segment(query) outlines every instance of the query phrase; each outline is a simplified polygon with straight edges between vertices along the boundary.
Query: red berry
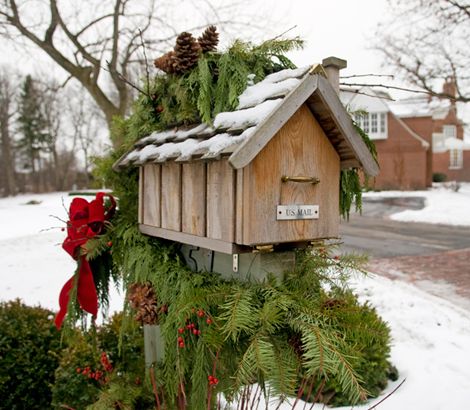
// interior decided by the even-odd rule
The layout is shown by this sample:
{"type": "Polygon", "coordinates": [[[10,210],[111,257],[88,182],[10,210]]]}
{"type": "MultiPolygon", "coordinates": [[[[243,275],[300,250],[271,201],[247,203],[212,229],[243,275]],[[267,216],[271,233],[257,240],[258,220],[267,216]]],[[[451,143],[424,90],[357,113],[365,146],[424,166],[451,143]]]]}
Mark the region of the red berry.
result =
{"type": "Polygon", "coordinates": [[[208,325],[212,324],[212,321],[209,317],[208,319],[207,317],[206,322],[208,325]]]}
{"type": "Polygon", "coordinates": [[[179,334],[183,334],[185,329],[183,328],[179,328],[178,331],[179,334]]]}
{"type": "Polygon", "coordinates": [[[81,373],[81,369],[78,367],[76,370],[77,373],[81,373]]]}
{"type": "Polygon", "coordinates": [[[201,334],[201,330],[197,330],[197,335],[200,336],[201,334]]]}
{"type": "Polygon", "coordinates": [[[192,332],[194,335],[198,335],[198,329],[193,329],[192,332]]]}
{"type": "Polygon", "coordinates": [[[212,381],[214,377],[211,375],[209,375],[208,378],[209,381],[212,381]]]}
{"type": "Polygon", "coordinates": [[[184,342],[179,342],[179,347],[182,348],[185,346],[184,342]]]}
{"type": "Polygon", "coordinates": [[[108,247],[112,247],[112,241],[109,241],[107,244],[108,247]]]}
{"type": "Polygon", "coordinates": [[[183,342],[184,341],[183,337],[180,336],[177,338],[178,342],[183,342]]]}
{"type": "Polygon", "coordinates": [[[205,314],[203,310],[201,309],[199,310],[198,310],[197,314],[199,317],[203,317],[205,314]]]}
{"type": "Polygon", "coordinates": [[[214,377],[213,380],[214,385],[217,385],[219,381],[218,379],[214,377]]]}

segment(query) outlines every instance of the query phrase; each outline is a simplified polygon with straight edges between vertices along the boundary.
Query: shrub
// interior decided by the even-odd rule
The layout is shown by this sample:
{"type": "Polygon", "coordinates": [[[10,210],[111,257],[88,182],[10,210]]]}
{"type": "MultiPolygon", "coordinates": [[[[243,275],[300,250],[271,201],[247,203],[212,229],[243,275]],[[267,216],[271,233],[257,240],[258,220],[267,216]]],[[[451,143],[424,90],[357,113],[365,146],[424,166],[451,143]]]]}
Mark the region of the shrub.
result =
{"type": "MultiPolygon", "coordinates": [[[[377,397],[387,385],[388,379],[396,379],[398,371],[389,363],[390,347],[390,331],[386,323],[380,318],[375,309],[368,303],[360,304],[355,296],[350,292],[341,293],[327,299],[323,302],[324,308],[322,313],[330,317],[331,322],[339,334],[342,334],[346,343],[350,348],[348,354],[351,364],[368,393],[369,398],[377,397]]],[[[345,406],[351,404],[342,390],[340,384],[333,378],[327,381],[323,389],[323,400],[334,406],[345,406]]]]}
{"type": "Polygon", "coordinates": [[[447,175],[443,173],[433,173],[432,178],[433,182],[439,183],[444,182],[447,180],[447,175]]]}
{"type": "Polygon", "coordinates": [[[54,379],[54,371],[58,364],[58,353],[60,349],[60,336],[51,319],[52,312],[43,308],[26,306],[18,300],[0,303],[0,364],[0,409],[14,410],[19,409],[41,409],[50,408],[51,398],[51,389],[54,379]]]}
{"type": "Polygon", "coordinates": [[[146,408],[141,406],[134,406],[135,403],[146,403],[149,395],[142,384],[145,374],[143,342],[143,332],[141,328],[133,325],[126,327],[126,331],[121,333],[122,314],[116,314],[105,324],[95,330],[83,331],[75,328],[70,336],[70,344],[62,353],[59,366],[56,371],[56,381],[53,387],[53,408],[60,408],[69,407],[79,410],[92,406],[92,408],[114,408],[115,401],[122,401],[122,397],[132,401],[132,408],[146,408]],[[107,371],[100,358],[104,351],[112,366],[107,371]],[[91,377],[101,371],[100,377],[91,377]]]}

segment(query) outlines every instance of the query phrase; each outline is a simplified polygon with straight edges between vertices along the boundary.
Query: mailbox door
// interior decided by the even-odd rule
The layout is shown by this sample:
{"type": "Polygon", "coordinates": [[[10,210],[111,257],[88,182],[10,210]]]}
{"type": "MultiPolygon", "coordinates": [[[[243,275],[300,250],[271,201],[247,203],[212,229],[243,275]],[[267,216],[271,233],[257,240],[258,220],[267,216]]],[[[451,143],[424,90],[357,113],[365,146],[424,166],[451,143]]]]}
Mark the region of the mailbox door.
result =
{"type": "Polygon", "coordinates": [[[238,191],[243,193],[237,196],[238,205],[242,226],[237,235],[238,243],[246,245],[266,244],[305,241],[323,238],[337,237],[339,233],[339,192],[340,158],[307,106],[303,105],[249,165],[243,169],[242,188],[238,186],[238,191]],[[308,178],[315,178],[320,181],[316,184],[301,181],[308,178]]]}

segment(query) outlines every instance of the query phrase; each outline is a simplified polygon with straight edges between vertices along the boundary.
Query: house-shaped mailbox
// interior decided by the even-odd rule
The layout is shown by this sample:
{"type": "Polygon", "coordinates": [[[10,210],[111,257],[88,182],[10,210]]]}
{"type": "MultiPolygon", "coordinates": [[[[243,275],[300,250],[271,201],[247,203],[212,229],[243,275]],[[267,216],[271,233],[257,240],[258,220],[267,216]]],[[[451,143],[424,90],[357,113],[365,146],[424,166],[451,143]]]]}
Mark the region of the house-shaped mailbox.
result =
{"type": "Polygon", "coordinates": [[[137,142],[134,149],[115,163],[115,169],[131,166],[140,166],[139,207],[139,225],[142,233],[227,254],[234,254],[267,245],[307,243],[313,240],[337,237],[339,233],[339,185],[341,168],[359,167],[372,176],[378,172],[378,167],[362,139],[355,130],[350,116],[339,100],[337,92],[327,79],[321,65],[282,71],[267,76],[263,81],[249,86],[239,98],[237,111],[220,113],[216,116],[212,125],[203,124],[153,133],[137,142]]]}

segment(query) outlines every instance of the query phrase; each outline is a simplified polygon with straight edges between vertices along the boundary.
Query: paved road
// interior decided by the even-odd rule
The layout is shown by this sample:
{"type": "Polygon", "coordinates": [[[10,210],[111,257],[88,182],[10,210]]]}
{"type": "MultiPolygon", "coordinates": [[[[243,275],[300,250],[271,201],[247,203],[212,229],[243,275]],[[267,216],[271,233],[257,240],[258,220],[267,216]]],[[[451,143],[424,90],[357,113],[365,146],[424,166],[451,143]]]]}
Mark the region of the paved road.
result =
{"type": "Polygon", "coordinates": [[[416,198],[409,200],[389,200],[385,203],[368,201],[364,203],[363,215],[351,215],[350,221],[341,223],[341,233],[344,244],[342,249],[346,252],[367,253],[370,257],[368,270],[396,280],[403,280],[411,283],[430,293],[444,298],[470,311],[470,228],[406,222],[398,222],[387,219],[387,215],[406,209],[413,208],[418,209],[424,205],[422,199],[416,198]]]}
{"type": "Polygon", "coordinates": [[[417,223],[399,222],[386,219],[387,215],[406,209],[418,209],[424,205],[421,198],[402,199],[396,200],[390,199],[385,202],[365,200],[362,215],[352,213],[349,222],[342,222],[340,230],[343,242],[343,251],[348,252],[366,253],[372,257],[378,258],[415,255],[426,255],[450,250],[470,248],[470,228],[417,223]]]}

